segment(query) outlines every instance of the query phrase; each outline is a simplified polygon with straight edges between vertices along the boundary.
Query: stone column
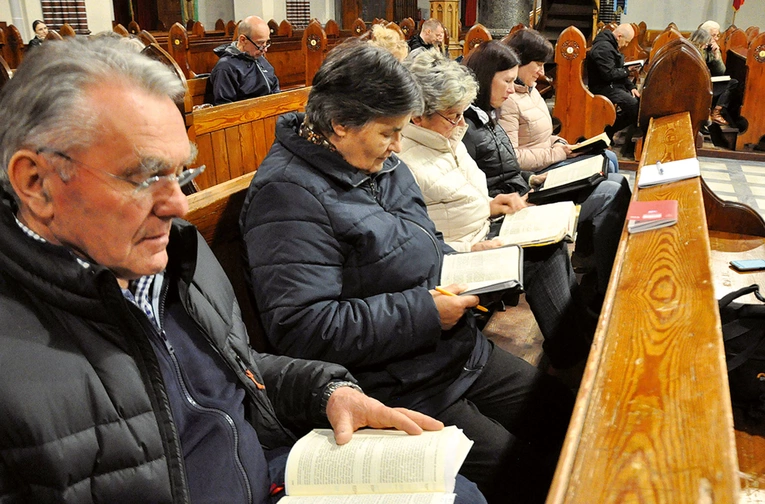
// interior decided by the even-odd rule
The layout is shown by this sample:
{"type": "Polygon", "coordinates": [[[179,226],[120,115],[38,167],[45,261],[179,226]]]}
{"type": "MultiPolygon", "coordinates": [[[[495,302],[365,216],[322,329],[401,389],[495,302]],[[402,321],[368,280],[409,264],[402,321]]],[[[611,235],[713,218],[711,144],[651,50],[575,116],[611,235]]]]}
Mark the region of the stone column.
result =
{"type": "Polygon", "coordinates": [[[430,0],[430,18],[435,18],[440,21],[448,32],[449,36],[449,46],[447,50],[452,59],[463,53],[459,44],[460,22],[460,9],[459,0],[430,0]]]}
{"type": "Polygon", "coordinates": [[[533,0],[496,0],[486,1],[478,1],[478,13],[477,22],[481,24],[488,29],[494,39],[500,39],[509,32],[512,27],[519,23],[529,26],[529,15],[533,7],[533,0]]]}

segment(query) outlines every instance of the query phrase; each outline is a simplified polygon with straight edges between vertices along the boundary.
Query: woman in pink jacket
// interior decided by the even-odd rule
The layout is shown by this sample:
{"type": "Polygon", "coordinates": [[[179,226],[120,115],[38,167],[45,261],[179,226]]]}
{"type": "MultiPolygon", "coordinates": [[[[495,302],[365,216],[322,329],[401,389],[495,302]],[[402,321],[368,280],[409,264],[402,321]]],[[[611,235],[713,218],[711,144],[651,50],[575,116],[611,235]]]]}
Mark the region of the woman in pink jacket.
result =
{"type": "MultiPolygon", "coordinates": [[[[516,32],[505,43],[516,51],[521,60],[515,85],[515,92],[502,104],[499,122],[507,133],[515,149],[521,169],[536,172],[544,171],[564,164],[568,160],[577,156],[572,152],[566,140],[553,134],[553,124],[546,102],[536,88],[536,80],[544,74],[544,63],[552,57],[554,50],[549,41],[536,31],[528,29],[516,32]]],[[[618,161],[616,155],[607,148],[604,152],[609,160],[608,173],[618,173],[618,161]]]]}

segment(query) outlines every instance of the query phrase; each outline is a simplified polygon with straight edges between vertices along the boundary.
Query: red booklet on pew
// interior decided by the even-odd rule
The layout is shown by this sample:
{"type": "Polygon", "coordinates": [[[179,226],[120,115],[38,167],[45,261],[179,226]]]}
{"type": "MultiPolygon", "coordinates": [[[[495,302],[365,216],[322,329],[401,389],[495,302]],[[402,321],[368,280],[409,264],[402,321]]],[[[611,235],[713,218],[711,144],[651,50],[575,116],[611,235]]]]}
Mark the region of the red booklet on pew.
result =
{"type": "Polygon", "coordinates": [[[628,226],[627,224],[628,232],[635,233],[656,229],[673,225],[677,222],[678,208],[678,200],[656,200],[654,201],[632,201],[629,206],[627,214],[628,226]]]}

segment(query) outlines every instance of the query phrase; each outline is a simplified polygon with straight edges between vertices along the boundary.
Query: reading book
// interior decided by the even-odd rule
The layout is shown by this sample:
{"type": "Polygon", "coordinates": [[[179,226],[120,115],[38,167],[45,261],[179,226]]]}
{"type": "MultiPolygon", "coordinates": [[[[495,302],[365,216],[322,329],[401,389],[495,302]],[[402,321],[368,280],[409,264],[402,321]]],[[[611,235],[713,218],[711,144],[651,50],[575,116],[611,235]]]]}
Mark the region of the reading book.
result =
{"type": "Polygon", "coordinates": [[[645,61],[644,59],[642,59],[638,60],[626,61],[623,66],[626,68],[631,67],[638,66],[642,67],[644,65],[645,61]]]}
{"type": "Polygon", "coordinates": [[[579,190],[596,185],[605,178],[607,158],[603,155],[596,155],[567,164],[551,170],[546,173],[547,177],[542,185],[534,191],[528,193],[528,203],[539,204],[568,199],[576,195],[579,190]]]}
{"type": "Polygon", "coordinates": [[[445,255],[442,268],[440,285],[461,284],[467,284],[468,288],[460,294],[480,294],[511,289],[518,289],[522,287],[522,251],[519,246],[515,245],[486,250],[445,255]]]}
{"type": "Polygon", "coordinates": [[[658,200],[656,201],[632,201],[629,206],[627,214],[628,226],[627,224],[628,232],[632,233],[636,233],[669,226],[674,225],[677,221],[678,207],[678,200],[658,200]]]}
{"type": "Polygon", "coordinates": [[[454,425],[439,431],[426,431],[418,436],[411,436],[401,431],[389,430],[363,429],[356,432],[349,443],[338,447],[331,429],[315,429],[299,440],[291,449],[287,461],[285,475],[285,492],[287,496],[278,502],[288,504],[316,503],[371,504],[449,504],[454,502],[455,478],[473,443],[454,425]]]}
{"type": "Polygon", "coordinates": [[[571,145],[570,146],[571,151],[577,153],[585,153],[598,151],[606,149],[611,144],[611,140],[605,132],[588,139],[584,140],[578,143],[571,145]]]}
{"type": "Polygon", "coordinates": [[[695,177],[700,175],[700,168],[698,160],[696,157],[681,160],[666,162],[658,162],[652,165],[645,165],[640,169],[637,184],[639,188],[682,180],[695,177]]]}
{"type": "Polygon", "coordinates": [[[541,246],[559,242],[564,240],[569,241],[574,241],[579,213],[579,206],[570,201],[564,201],[543,205],[526,207],[515,213],[504,217],[499,233],[497,237],[505,244],[514,244],[524,246],[541,246]]]}

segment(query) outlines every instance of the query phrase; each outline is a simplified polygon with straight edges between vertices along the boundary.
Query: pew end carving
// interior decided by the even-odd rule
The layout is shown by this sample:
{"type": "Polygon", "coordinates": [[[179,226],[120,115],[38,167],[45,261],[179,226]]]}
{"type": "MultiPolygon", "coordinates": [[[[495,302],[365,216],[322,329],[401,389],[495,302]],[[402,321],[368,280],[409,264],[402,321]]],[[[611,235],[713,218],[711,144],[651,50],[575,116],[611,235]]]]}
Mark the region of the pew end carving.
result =
{"type": "Polygon", "coordinates": [[[555,93],[555,103],[552,115],[561,121],[561,129],[559,136],[574,144],[582,138],[589,138],[603,132],[606,126],[613,124],[616,119],[616,111],[612,101],[601,95],[595,95],[586,88],[583,81],[583,65],[586,53],[586,41],[582,32],[572,25],[562,32],[555,47],[556,77],[554,81],[555,93]]]}
{"type": "Polygon", "coordinates": [[[472,51],[475,48],[482,43],[492,40],[492,37],[489,31],[481,23],[475,23],[468,31],[465,37],[463,49],[463,57],[467,58],[472,51]]]}

